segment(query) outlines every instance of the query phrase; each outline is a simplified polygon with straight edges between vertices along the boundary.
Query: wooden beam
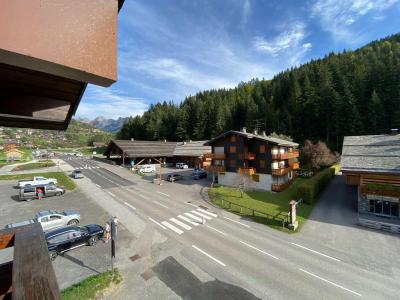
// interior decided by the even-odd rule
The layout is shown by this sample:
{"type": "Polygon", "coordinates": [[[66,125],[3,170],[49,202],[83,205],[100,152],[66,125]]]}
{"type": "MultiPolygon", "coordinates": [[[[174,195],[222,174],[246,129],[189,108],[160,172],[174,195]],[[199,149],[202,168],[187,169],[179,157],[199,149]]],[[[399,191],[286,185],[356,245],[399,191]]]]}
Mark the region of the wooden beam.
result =
{"type": "Polygon", "coordinates": [[[0,300],[2,300],[11,299],[12,287],[12,269],[13,263],[11,262],[6,262],[8,263],[1,264],[0,267],[0,300]]]}

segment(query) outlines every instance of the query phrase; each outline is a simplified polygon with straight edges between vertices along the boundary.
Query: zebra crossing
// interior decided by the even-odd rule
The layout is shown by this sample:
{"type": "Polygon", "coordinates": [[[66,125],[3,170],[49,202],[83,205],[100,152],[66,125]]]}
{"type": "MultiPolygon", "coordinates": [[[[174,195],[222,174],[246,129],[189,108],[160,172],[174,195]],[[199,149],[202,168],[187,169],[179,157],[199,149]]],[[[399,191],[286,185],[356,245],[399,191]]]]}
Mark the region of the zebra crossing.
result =
{"type": "Polygon", "coordinates": [[[162,225],[162,228],[171,230],[179,235],[183,234],[186,231],[188,231],[195,227],[205,223],[205,221],[218,217],[216,213],[209,212],[199,207],[198,209],[183,213],[175,217],[173,217],[168,220],[163,221],[158,225],[162,225]]]}
{"type": "Polygon", "coordinates": [[[82,167],[77,167],[75,168],[81,170],[88,169],[90,170],[91,169],[98,169],[101,167],[97,166],[84,166],[82,167]]]}

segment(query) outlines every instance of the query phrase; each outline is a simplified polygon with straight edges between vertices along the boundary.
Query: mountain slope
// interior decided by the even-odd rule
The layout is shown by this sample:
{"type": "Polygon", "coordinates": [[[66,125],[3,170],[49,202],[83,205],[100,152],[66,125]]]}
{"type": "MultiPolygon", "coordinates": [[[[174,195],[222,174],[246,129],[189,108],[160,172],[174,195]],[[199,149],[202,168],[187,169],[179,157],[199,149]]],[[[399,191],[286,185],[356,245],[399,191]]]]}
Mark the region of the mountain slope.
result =
{"type": "Polygon", "coordinates": [[[378,134],[388,132],[390,128],[400,127],[400,33],[381,40],[373,42],[355,51],[345,51],[337,54],[331,53],[322,59],[314,60],[301,66],[279,73],[271,80],[255,80],[239,84],[236,88],[205,91],[186,98],[179,107],[166,102],[153,105],[143,116],[129,119],[118,134],[121,138],[182,140],[183,139],[208,139],[228,129],[238,129],[244,126],[253,130],[257,119],[258,126],[270,133],[274,131],[292,136],[295,140],[301,142],[306,139],[325,140],[332,147],[339,151],[344,135],[378,134]]]}
{"type": "Polygon", "coordinates": [[[117,119],[107,119],[101,116],[100,116],[89,122],[88,123],[99,129],[109,132],[117,132],[121,129],[123,125],[128,119],[129,118],[124,118],[120,117],[117,119]]]}

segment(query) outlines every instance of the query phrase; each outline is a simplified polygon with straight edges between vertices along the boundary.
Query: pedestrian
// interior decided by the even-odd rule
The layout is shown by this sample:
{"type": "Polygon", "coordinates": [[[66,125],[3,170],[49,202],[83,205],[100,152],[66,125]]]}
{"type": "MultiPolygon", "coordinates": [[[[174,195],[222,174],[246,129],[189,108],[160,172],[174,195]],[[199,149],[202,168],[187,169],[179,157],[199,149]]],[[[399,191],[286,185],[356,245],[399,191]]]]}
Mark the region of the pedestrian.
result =
{"type": "Polygon", "coordinates": [[[110,226],[109,222],[106,222],[105,226],[104,227],[104,233],[105,243],[109,243],[107,242],[109,241],[111,236],[110,233],[110,226]]]}
{"type": "Polygon", "coordinates": [[[37,196],[40,201],[43,197],[43,189],[40,187],[38,187],[36,191],[37,191],[37,196]]]}
{"type": "Polygon", "coordinates": [[[112,219],[113,224],[114,222],[115,230],[115,235],[117,235],[117,230],[119,221],[117,217],[115,215],[112,219]]]}

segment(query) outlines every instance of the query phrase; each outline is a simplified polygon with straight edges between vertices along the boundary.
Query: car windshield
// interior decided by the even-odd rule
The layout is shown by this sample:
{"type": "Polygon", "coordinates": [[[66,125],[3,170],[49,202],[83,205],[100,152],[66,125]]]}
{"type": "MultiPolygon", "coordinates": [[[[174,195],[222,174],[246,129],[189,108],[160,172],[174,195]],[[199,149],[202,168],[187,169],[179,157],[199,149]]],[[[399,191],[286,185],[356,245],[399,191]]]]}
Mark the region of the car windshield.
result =
{"type": "Polygon", "coordinates": [[[82,172],[80,170],[76,170],[75,173],[77,174],[82,172]]]}

